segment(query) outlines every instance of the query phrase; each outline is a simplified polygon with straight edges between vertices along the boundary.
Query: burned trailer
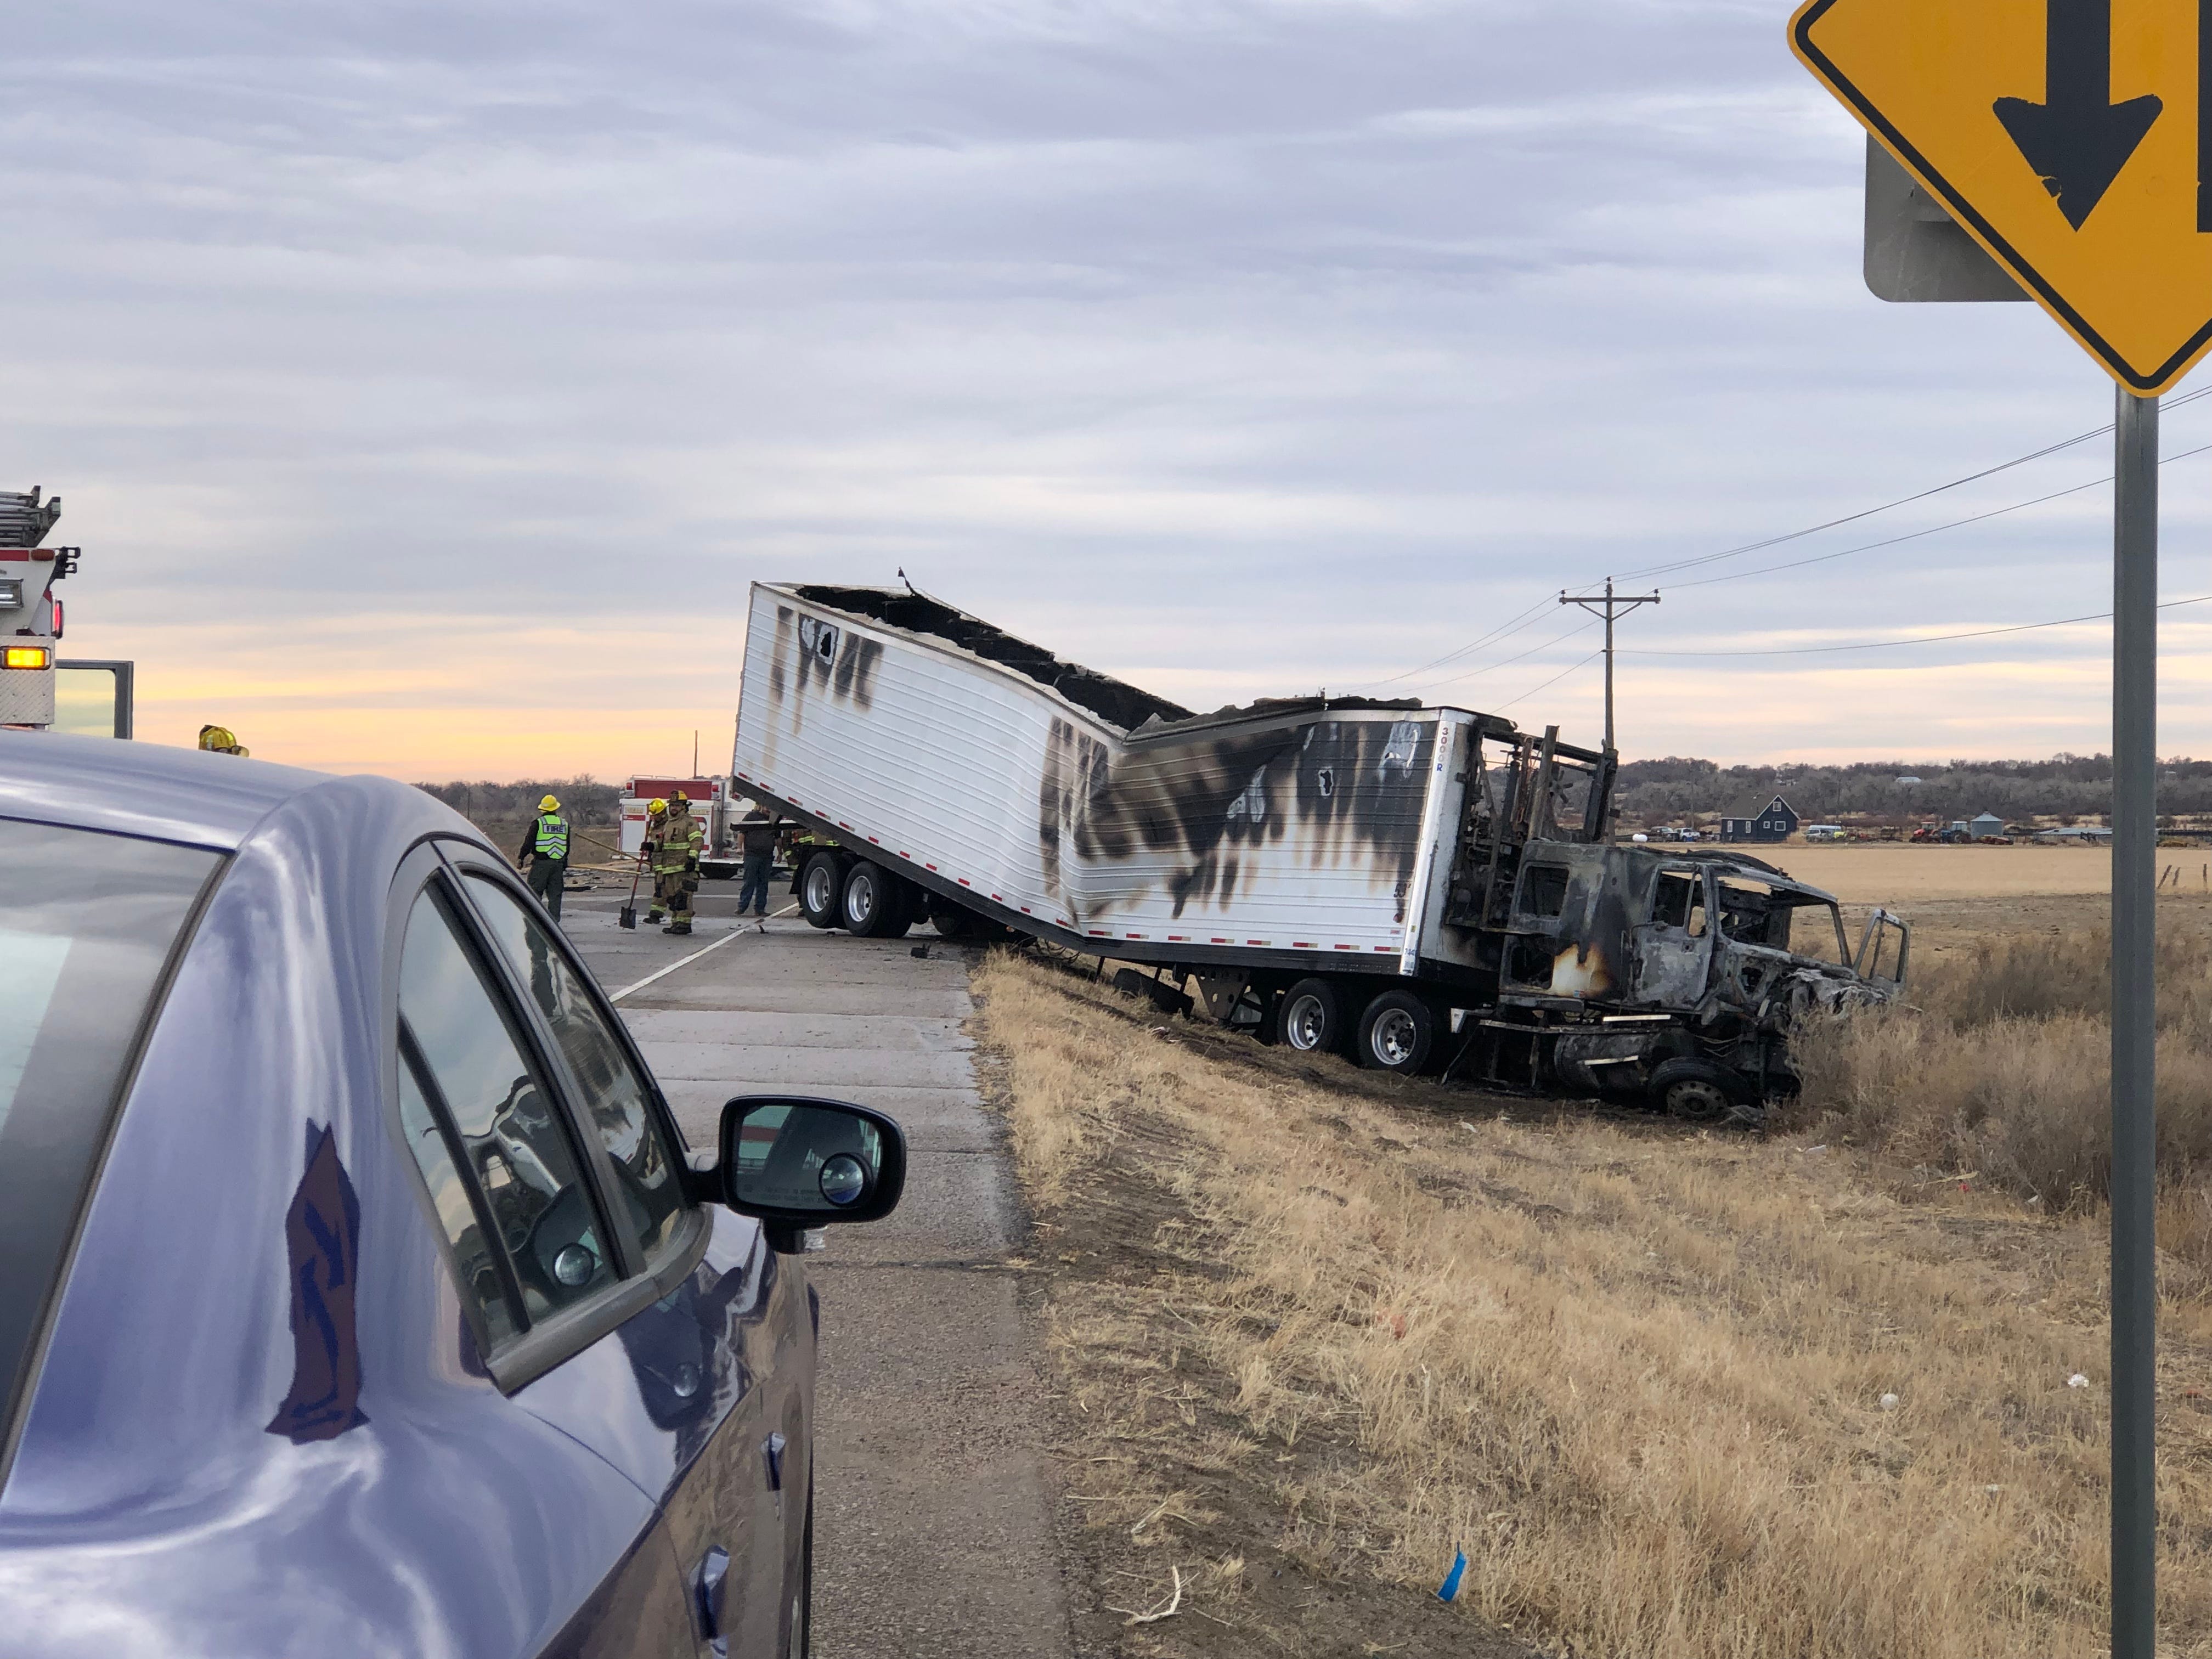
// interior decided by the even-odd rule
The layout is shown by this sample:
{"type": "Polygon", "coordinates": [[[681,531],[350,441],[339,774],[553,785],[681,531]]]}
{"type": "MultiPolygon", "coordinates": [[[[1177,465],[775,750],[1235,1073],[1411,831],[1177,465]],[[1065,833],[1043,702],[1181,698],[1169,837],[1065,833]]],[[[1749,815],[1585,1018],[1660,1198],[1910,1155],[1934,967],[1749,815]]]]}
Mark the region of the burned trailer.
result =
{"type": "Polygon", "coordinates": [[[1402,700],[1285,697],[1200,714],[1079,665],[913,590],[761,584],[753,588],[732,768],[734,790],[774,805],[807,833],[793,885],[809,922],[880,939],[926,921],[951,937],[1019,934],[1126,964],[1162,1006],[1193,1008],[1268,1042],[1347,1053],[1367,1066],[1613,1093],[1637,1088],[1701,1111],[1675,1060],[1726,1073],[1712,1088],[1730,1099],[1788,1082],[1780,1037],[1743,1039],[1739,1025],[1778,1034],[1807,972],[1853,997],[1883,994],[1852,966],[1790,955],[1787,913],[1826,898],[1747,860],[1728,865],[1605,844],[1614,758],[1486,714],[1402,700]],[[1697,872],[1684,949],[1644,951],[1686,872],[1697,872]],[[1746,896],[1742,872],[1768,884],[1761,908],[1746,896]]]}

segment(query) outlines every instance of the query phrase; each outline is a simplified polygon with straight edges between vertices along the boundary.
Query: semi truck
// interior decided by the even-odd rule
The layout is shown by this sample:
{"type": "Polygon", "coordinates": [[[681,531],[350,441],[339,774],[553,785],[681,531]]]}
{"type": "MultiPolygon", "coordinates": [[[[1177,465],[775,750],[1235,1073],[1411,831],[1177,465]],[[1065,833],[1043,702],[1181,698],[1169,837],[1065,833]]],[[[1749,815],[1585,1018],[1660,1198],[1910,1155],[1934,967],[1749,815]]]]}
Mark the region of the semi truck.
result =
{"type": "Polygon", "coordinates": [[[1893,999],[1906,974],[1910,928],[1887,908],[1875,909],[1853,947],[1834,896],[1735,851],[1612,845],[1607,833],[1616,757],[1474,710],[1401,699],[1294,696],[1200,714],[1049,652],[912,588],[757,583],[750,593],[732,785],[801,826],[793,888],[810,923],[881,939],[927,921],[948,936],[1015,935],[1127,965],[1155,1000],[1297,1050],[1343,1052],[1370,1068],[1638,1100],[1686,1117],[1747,1115],[1796,1085],[1788,1040],[1797,1020],[1893,999]]]}

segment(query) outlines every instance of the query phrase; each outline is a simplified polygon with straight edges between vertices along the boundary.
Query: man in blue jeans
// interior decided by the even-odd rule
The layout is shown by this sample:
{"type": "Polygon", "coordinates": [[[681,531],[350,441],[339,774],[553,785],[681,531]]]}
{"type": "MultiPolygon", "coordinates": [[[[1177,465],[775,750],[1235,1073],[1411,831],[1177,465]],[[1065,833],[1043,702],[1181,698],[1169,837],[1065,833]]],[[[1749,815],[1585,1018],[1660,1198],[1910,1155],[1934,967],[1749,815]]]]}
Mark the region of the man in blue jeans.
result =
{"type": "Polygon", "coordinates": [[[742,882],[738,899],[738,915],[744,916],[750,908],[754,915],[765,918],[769,878],[781,821],[757,805],[739,823],[743,859],[742,882]]]}

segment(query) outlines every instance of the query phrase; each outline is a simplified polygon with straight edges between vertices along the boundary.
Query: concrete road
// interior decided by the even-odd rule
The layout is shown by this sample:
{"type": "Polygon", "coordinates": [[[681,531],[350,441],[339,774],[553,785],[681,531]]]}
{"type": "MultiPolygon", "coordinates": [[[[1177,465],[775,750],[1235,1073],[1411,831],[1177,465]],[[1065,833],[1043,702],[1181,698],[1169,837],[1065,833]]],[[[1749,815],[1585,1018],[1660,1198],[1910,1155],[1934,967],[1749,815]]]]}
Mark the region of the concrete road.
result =
{"type": "Polygon", "coordinates": [[[713,1146],[722,1102],[733,1093],[784,1090],[843,1097],[891,1112],[908,1132],[912,1161],[901,1210],[874,1226],[830,1230],[829,1251],[805,1259],[823,1302],[823,1361],[816,1424],[817,1469],[814,1652],[821,1659],[1060,1659],[1071,1652],[1046,1480],[1041,1364],[1007,1267],[1016,1216],[1011,1166],[979,1099],[964,1023],[970,1012],[964,957],[938,940],[925,960],[910,954],[925,936],[880,944],[813,930],[799,919],[771,920],[764,934],[732,919],[735,890],[702,890],[701,921],[689,939],[616,927],[621,895],[568,895],[563,926],[610,993],[624,993],[618,1003],[694,1146],[713,1146]]]}

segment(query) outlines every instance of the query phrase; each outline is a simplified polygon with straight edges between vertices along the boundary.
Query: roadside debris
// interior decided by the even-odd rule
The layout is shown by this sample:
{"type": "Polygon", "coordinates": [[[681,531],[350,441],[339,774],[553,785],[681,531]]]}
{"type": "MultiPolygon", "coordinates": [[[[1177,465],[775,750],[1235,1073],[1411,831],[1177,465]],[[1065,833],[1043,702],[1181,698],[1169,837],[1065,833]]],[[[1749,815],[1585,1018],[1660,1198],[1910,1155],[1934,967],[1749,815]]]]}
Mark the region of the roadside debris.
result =
{"type": "Polygon", "coordinates": [[[1142,1612],[1109,1605],[1107,1610],[1125,1614],[1127,1625],[1133,1626],[1157,1622],[1175,1615],[1179,1609],[1183,1592],[1183,1582],[1180,1567],[1171,1566],[1173,1589],[1170,1595],[1158,1606],[1149,1611],[1142,1612]]]}
{"type": "Polygon", "coordinates": [[[1464,1552],[1461,1550],[1455,1553],[1455,1562],[1437,1592],[1439,1600],[1447,1602],[1455,1601],[1458,1595],[1468,1563],[1464,1552]]]}

